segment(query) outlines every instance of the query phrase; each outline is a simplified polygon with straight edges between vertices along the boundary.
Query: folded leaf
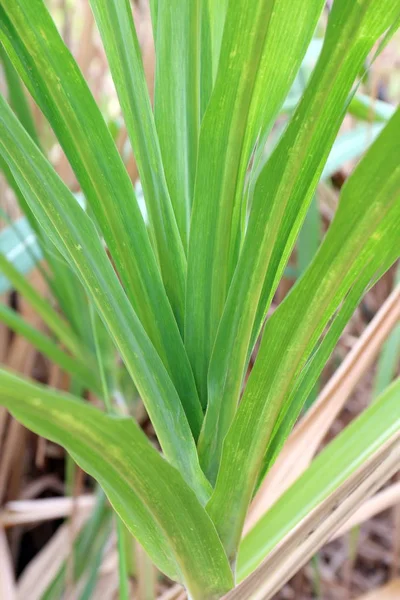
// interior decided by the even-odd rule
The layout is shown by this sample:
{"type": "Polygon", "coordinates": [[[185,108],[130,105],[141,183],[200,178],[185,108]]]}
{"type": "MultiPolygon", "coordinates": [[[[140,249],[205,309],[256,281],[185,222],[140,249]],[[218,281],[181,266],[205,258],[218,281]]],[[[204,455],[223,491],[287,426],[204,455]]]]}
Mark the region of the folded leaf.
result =
{"type": "Polygon", "coordinates": [[[228,3],[216,81],[200,130],[198,161],[189,243],[185,329],[185,342],[194,371],[203,407],[207,402],[207,376],[210,357],[229,286],[231,274],[230,259],[236,246],[235,237],[240,217],[240,208],[234,213],[236,192],[241,195],[239,176],[246,170],[251,148],[243,148],[246,129],[250,130],[252,138],[258,134],[258,116],[254,111],[263,93],[267,115],[263,116],[271,123],[290,86],[310,40],[323,4],[322,0],[310,0],[295,7],[287,0],[251,0],[237,0],[228,3]],[[273,82],[270,92],[264,96],[265,86],[273,82]],[[290,52],[286,42],[288,34],[291,38],[290,52]]]}
{"type": "Polygon", "coordinates": [[[200,123],[200,23],[200,0],[158,0],[158,23],[154,110],[155,117],[167,182],[185,249],[187,249],[197,161],[198,138],[200,123]]]}
{"type": "MultiPolygon", "coordinates": [[[[113,78],[121,105],[130,141],[133,149],[151,225],[155,236],[158,258],[166,287],[169,291],[170,284],[181,286],[175,291],[183,302],[185,291],[186,260],[164,174],[164,169],[148,91],[145,76],[140,49],[132,14],[132,8],[129,0],[91,0],[91,4],[102,38],[113,78]]],[[[177,318],[183,318],[183,313],[177,313],[177,318]]]]}

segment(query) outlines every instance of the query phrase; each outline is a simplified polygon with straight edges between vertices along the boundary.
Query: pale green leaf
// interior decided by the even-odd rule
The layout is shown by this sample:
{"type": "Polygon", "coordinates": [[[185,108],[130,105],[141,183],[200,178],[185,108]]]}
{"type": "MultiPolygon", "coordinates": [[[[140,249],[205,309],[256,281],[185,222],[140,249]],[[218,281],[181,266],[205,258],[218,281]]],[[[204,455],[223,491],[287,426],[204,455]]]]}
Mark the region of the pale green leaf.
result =
{"type": "Polygon", "coordinates": [[[157,254],[167,291],[175,308],[175,313],[183,330],[183,306],[185,290],[186,260],[169,195],[145,77],[140,50],[132,15],[132,9],[129,0],[91,0],[91,5],[99,28],[122,109],[129,137],[134,154],[140,177],[151,225],[156,240],[157,254]]]}
{"type": "MultiPolygon", "coordinates": [[[[376,456],[379,465],[379,455],[384,453],[384,448],[393,445],[397,442],[397,453],[400,436],[400,382],[399,380],[380,396],[379,400],[371,406],[328,445],[299,479],[290,487],[276,504],[268,511],[245,537],[241,543],[238,559],[238,580],[241,581],[253,571],[284,537],[298,525],[332,494],[341,487],[376,456]]],[[[353,488],[358,486],[354,483],[353,488]]]]}
{"type": "Polygon", "coordinates": [[[252,137],[257,136],[258,114],[254,111],[262,93],[268,100],[267,121],[271,123],[287,92],[309,43],[322,5],[322,0],[310,0],[297,8],[295,17],[293,3],[286,0],[252,0],[250,8],[247,0],[228,3],[216,82],[200,128],[199,150],[188,258],[188,273],[185,330],[185,340],[203,405],[207,402],[207,375],[211,353],[230,282],[231,270],[230,258],[236,247],[235,235],[240,219],[240,205],[235,201],[240,170],[245,170],[250,156],[242,158],[249,149],[243,149],[245,130],[252,130],[252,137]],[[286,34],[282,34],[288,27],[293,34],[289,53],[286,34]],[[265,85],[274,85],[265,95],[265,85]]]}

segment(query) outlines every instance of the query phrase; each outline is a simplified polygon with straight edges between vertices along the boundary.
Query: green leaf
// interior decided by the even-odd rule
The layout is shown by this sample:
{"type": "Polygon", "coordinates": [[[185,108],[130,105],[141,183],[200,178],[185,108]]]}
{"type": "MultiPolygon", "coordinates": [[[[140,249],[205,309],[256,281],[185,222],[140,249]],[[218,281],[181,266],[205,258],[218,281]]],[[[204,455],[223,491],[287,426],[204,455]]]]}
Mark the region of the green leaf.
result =
{"type": "Polygon", "coordinates": [[[199,466],[196,448],[180,399],[161,360],[129,302],[108,258],[92,222],[23,129],[4,100],[0,97],[0,153],[7,162],[28,203],[40,222],[47,236],[79,276],[115,342],[144,402],[166,456],[180,471],[204,502],[209,492],[207,483],[199,466]]]}
{"type": "Polygon", "coordinates": [[[258,355],[233,423],[225,439],[220,469],[215,490],[208,507],[229,555],[233,554],[239,538],[246,511],[262,464],[264,453],[274,431],[274,425],[297,378],[307,363],[325,328],[363,271],[367,270],[368,281],[384,266],[390,265],[398,256],[398,228],[400,224],[400,166],[397,158],[400,151],[400,111],[399,109],[344,186],[336,216],[312,264],[292,291],[267,322],[258,355]]]}
{"type": "MultiPolygon", "coordinates": [[[[75,541],[72,549],[73,561],[73,572],[74,582],[77,582],[86,575],[86,571],[91,570],[92,566],[96,566],[96,560],[99,554],[102,555],[102,552],[110,536],[110,529],[112,513],[102,490],[99,487],[96,491],[96,504],[90,517],[84,525],[78,535],[75,541]]],[[[40,600],[59,600],[63,593],[67,575],[67,561],[64,561],[58,572],[42,596],[40,600]]],[[[83,600],[83,595],[79,600],[83,600]]],[[[89,580],[93,578],[90,575],[89,580]]]]}
{"type": "Polygon", "coordinates": [[[8,100],[15,113],[24,127],[39,148],[40,144],[37,134],[35,125],[31,111],[23,89],[21,83],[19,76],[1,44],[0,45],[0,57],[3,67],[8,90],[8,100]]]}
{"type": "Polygon", "coordinates": [[[11,283],[14,289],[19,292],[41,317],[43,321],[60,341],[77,357],[83,360],[88,360],[88,357],[83,348],[81,342],[76,336],[66,322],[52,307],[49,302],[42,297],[29,282],[13,265],[4,255],[0,253],[0,270],[8,279],[11,283]]]}
{"type": "Polygon", "coordinates": [[[153,34],[154,42],[156,43],[157,38],[157,34],[158,12],[158,8],[159,0],[149,0],[151,15],[153,34]]]}
{"type": "Polygon", "coordinates": [[[215,478],[224,438],[234,416],[239,397],[247,361],[289,257],[343,117],[345,104],[359,69],[374,43],[400,9],[400,2],[393,3],[389,0],[379,3],[369,0],[358,3],[349,3],[345,0],[336,0],[331,13],[323,49],[304,96],[282,138],[262,171],[256,183],[247,230],[239,260],[232,282],[215,343],[208,376],[209,404],[200,441],[202,467],[215,478]]]}
{"type": "Polygon", "coordinates": [[[99,481],[115,510],[132,533],[143,546],[161,570],[171,577],[184,582],[193,599],[213,598],[229,590],[234,585],[227,558],[212,523],[191,489],[187,486],[180,473],[165,461],[152,446],[142,431],[131,418],[120,418],[108,416],[94,408],[71,396],[50,391],[44,387],[31,384],[5,371],[0,369],[1,394],[0,403],[6,406],[16,418],[39,434],[65,447],[80,467],[99,481]]]}
{"type": "Polygon", "coordinates": [[[319,247],[321,238],[321,230],[322,226],[317,197],[315,195],[310,205],[301,230],[300,229],[297,245],[297,262],[299,276],[303,273],[312,261],[319,247]]]}
{"type": "Polygon", "coordinates": [[[39,351],[53,362],[58,365],[65,371],[77,379],[87,388],[98,394],[102,391],[95,373],[91,367],[87,366],[86,362],[91,362],[89,356],[85,363],[70,356],[60,349],[51,339],[29,324],[16,312],[4,304],[0,302],[0,321],[4,323],[12,330],[26,339],[39,351]]]}
{"type": "Polygon", "coordinates": [[[349,106],[349,112],[356,117],[362,120],[369,121],[382,121],[384,122],[390,119],[396,109],[390,104],[367,96],[359,93],[356,93],[352,99],[349,106]]]}
{"type": "Polygon", "coordinates": [[[229,286],[231,272],[230,257],[235,246],[235,235],[240,219],[240,205],[234,214],[237,182],[241,169],[245,170],[250,156],[242,153],[252,150],[243,147],[246,128],[256,137],[258,133],[256,107],[268,81],[274,81],[274,87],[268,95],[268,119],[272,121],[289,88],[299,64],[311,38],[318,15],[318,7],[322,8],[322,0],[310,0],[302,5],[294,17],[293,3],[283,0],[252,0],[250,7],[247,0],[239,0],[228,4],[216,82],[200,130],[199,150],[188,258],[188,273],[185,330],[185,342],[194,371],[203,407],[207,401],[206,383],[210,357],[229,286]],[[293,33],[289,52],[285,35],[281,33],[288,28],[293,33]]]}
{"type": "Polygon", "coordinates": [[[400,440],[400,379],[380,396],[379,400],[371,406],[328,445],[299,479],[293,484],[270,510],[265,514],[245,537],[240,545],[237,574],[239,582],[246,578],[262,561],[280,541],[337,489],[359,469],[388,445],[400,440]]]}
{"type": "Polygon", "coordinates": [[[196,169],[200,115],[200,0],[158,0],[158,18],[154,113],[160,144],[165,173],[179,228],[185,249],[187,248],[196,169]]]}
{"type": "MultiPolygon", "coordinates": [[[[289,395],[284,403],[277,419],[266,450],[264,456],[264,462],[259,475],[258,485],[260,484],[277,457],[291,431],[317,380],[324,368],[344,329],[369,286],[375,267],[373,263],[364,270],[353,286],[334,317],[325,336],[316,346],[310,359],[297,378],[295,378],[289,395]]],[[[387,258],[388,264],[384,264],[384,270],[389,267],[393,260],[393,256],[389,254],[387,258]]]]}
{"type": "Polygon", "coordinates": [[[321,41],[311,39],[315,31],[324,3],[319,0],[309,0],[300,4],[295,4],[286,0],[275,0],[269,35],[267,37],[252,98],[247,127],[244,138],[236,189],[235,210],[233,219],[230,257],[231,278],[236,264],[246,217],[247,194],[245,183],[251,159],[254,152],[254,163],[257,164],[258,151],[262,153],[274,122],[296,76],[302,92],[305,85],[305,64],[320,53],[321,41]],[[290,38],[290,45],[284,42],[290,38]]]}
{"type": "MultiPolygon", "coordinates": [[[[74,170],[103,234],[125,288],[126,293],[152,342],[159,353],[184,403],[193,432],[197,436],[202,419],[201,409],[188,359],[183,346],[179,330],[165,292],[159,270],[130,180],[103,118],[74,60],[60,37],[50,16],[41,0],[22,0],[17,3],[4,2],[0,0],[0,34],[2,42],[33,96],[52,126],[74,170]]],[[[171,300],[181,287],[172,277],[166,282],[171,300]]],[[[178,320],[183,304],[183,297],[177,303],[173,303],[175,314],[178,320]]]]}
{"type": "Polygon", "coordinates": [[[213,72],[212,41],[211,37],[212,33],[212,27],[210,9],[210,3],[207,1],[201,1],[200,6],[201,15],[200,16],[200,58],[200,124],[202,120],[210,99],[213,87],[213,72]]]}
{"type": "Polygon", "coordinates": [[[202,2],[207,5],[209,16],[210,30],[211,59],[210,63],[212,66],[212,80],[215,81],[218,69],[223,34],[225,23],[229,0],[206,0],[202,2]]]}
{"type": "Polygon", "coordinates": [[[185,290],[186,260],[167,187],[159,145],[143,67],[141,54],[132,15],[132,9],[129,0],[91,0],[91,4],[102,38],[113,78],[121,105],[129,137],[137,165],[152,229],[156,240],[157,254],[166,288],[173,305],[177,307],[176,314],[183,329],[183,306],[185,290]]]}

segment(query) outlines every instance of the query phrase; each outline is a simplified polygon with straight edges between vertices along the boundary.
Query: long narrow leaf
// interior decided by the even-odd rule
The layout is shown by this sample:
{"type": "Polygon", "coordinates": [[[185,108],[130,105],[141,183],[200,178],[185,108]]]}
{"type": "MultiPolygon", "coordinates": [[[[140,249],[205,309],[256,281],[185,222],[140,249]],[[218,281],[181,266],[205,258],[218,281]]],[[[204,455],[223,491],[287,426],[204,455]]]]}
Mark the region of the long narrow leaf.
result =
{"type": "Polygon", "coordinates": [[[378,270],[394,261],[398,255],[398,229],[400,221],[400,168],[397,158],[400,148],[400,109],[368,152],[344,187],[337,214],[313,262],[292,292],[267,322],[257,359],[247,384],[243,398],[228,434],[225,439],[221,465],[214,493],[209,505],[209,510],[229,551],[233,552],[238,541],[247,506],[251,498],[264,453],[280,411],[291,389],[329,321],[363,271],[367,269],[371,279],[378,270]]]}
{"type": "MultiPolygon", "coordinates": [[[[40,352],[68,373],[80,381],[80,383],[97,394],[101,394],[101,389],[96,373],[81,360],[80,361],[70,356],[60,349],[51,339],[29,324],[20,316],[16,312],[0,302],[0,321],[6,324],[12,330],[26,339],[40,352]]],[[[90,362],[90,358],[87,362],[90,362]]]]}
{"type": "Polygon", "coordinates": [[[304,473],[283,496],[282,500],[275,504],[245,537],[241,544],[238,560],[238,577],[241,581],[257,566],[274,547],[282,536],[292,530],[300,521],[333,493],[349,478],[366,464],[374,455],[378,455],[387,446],[397,443],[397,453],[399,452],[400,430],[400,380],[398,380],[380,396],[378,401],[370,407],[327,446],[304,473]]]}
{"type": "Polygon", "coordinates": [[[0,153],[9,165],[31,208],[40,219],[41,224],[47,235],[79,276],[113,338],[140,393],[153,423],[166,456],[178,467],[203,500],[207,495],[204,477],[199,467],[196,448],[181,402],[162,362],[128,300],[103,248],[93,223],[77,203],[68,189],[59,178],[19,123],[5,102],[0,97],[0,153]]]}
{"type": "Polygon", "coordinates": [[[345,0],[335,1],[330,19],[322,53],[309,85],[291,122],[258,179],[255,189],[247,232],[216,339],[209,372],[209,406],[201,438],[202,462],[206,471],[215,477],[224,437],[232,420],[239,398],[246,363],[286,264],[344,114],[344,106],[357,73],[374,42],[385,29],[400,9],[400,1],[394,3],[390,0],[378,4],[372,0],[365,0],[361,3],[349,3],[345,0]]]}
{"type": "MultiPolygon", "coordinates": [[[[11,59],[55,131],[75,172],[104,236],[125,288],[126,293],[152,342],[160,354],[185,404],[193,431],[197,435],[201,420],[201,413],[190,367],[175,319],[166,295],[159,269],[134,193],[132,184],[120,158],[111,135],[82,75],[60,36],[42,0],[23,0],[11,3],[0,0],[0,37],[11,59]]],[[[173,278],[165,280],[177,319],[182,323],[183,298],[175,298],[183,288],[173,278]]],[[[178,268],[174,274],[181,280],[178,268]]]]}
{"type": "Polygon", "coordinates": [[[176,313],[177,317],[183,317],[183,304],[185,289],[186,261],[165,179],[163,164],[147,87],[139,44],[132,15],[132,10],[129,0],[91,0],[92,7],[103,41],[123,112],[128,134],[133,148],[151,224],[154,231],[157,248],[157,254],[167,291],[171,292],[171,286],[175,286],[173,304],[182,303],[176,313]]]}
{"type": "MultiPolygon", "coordinates": [[[[252,0],[250,7],[247,0],[238,0],[228,4],[216,83],[201,126],[196,180],[188,259],[188,273],[185,330],[185,341],[194,371],[203,406],[207,399],[206,383],[210,357],[230,282],[231,224],[235,203],[235,197],[246,127],[252,128],[252,94],[268,82],[274,81],[274,87],[268,95],[271,120],[286,94],[302,57],[301,50],[305,52],[323,2],[319,0],[310,0],[298,7],[298,14],[293,15],[293,3],[286,0],[252,0]],[[279,14],[279,27],[285,28],[293,26],[293,53],[288,51],[285,35],[276,31],[275,18],[279,14]],[[266,64],[280,64],[276,72],[265,68],[266,64]]],[[[239,223],[239,211],[235,221],[239,223]]]]}
{"type": "Polygon", "coordinates": [[[187,248],[196,169],[198,140],[200,119],[200,0],[158,0],[158,23],[154,111],[167,182],[185,249],[187,248]]]}
{"type": "Polygon", "coordinates": [[[151,445],[145,435],[131,418],[111,417],[71,396],[50,391],[41,386],[31,384],[5,371],[0,369],[1,394],[0,403],[8,408],[17,419],[41,435],[63,445],[80,466],[99,481],[114,508],[133,534],[147,550],[162,571],[186,584],[193,599],[212,598],[229,590],[233,585],[233,579],[226,556],[212,523],[193,492],[185,483],[180,473],[165,461],[151,445]]]}
{"type": "Polygon", "coordinates": [[[3,67],[8,89],[8,99],[11,106],[21,122],[38,147],[40,147],[39,141],[33,117],[20,80],[19,76],[5,51],[3,46],[0,45],[0,57],[3,67]]]}
{"type": "Polygon", "coordinates": [[[15,290],[19,292],[31,305],[54,334],[68,349],[78,357],[86,359],[89,358],[85,355],[80,341],[65,321],[41,295],[35,289],[4,255],[0,254],[0,271],[9,279],[15,290]]]}

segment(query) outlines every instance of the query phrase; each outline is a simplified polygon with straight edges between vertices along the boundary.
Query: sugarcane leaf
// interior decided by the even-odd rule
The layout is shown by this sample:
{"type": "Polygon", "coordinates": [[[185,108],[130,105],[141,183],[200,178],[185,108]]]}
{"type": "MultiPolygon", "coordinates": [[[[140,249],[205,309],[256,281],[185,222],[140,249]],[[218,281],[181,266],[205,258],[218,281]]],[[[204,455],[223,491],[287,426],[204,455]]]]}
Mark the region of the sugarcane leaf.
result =
{"type": "Polygon", "coordinates": [[[158,11],[158,8],[159,0],[149,0],[151,16],[153,35],[154,41],[156,44],[157,34],[158,11]]]}
{"type": "MultiPolygon", "coordinates": [[[[140,177],[151,225],[156,239],[157,253],[167,290],[170,290],[170,285],[177,286],[175,292],[183,303],[185,291],[186,260],[164,174],[164,169],[146,82],[140,49],[132,14],[132,9],[129,0],[91,0],[91,4],[102,38],[113,78],[121,105],[128,134],[134,154],[140,177]]],[[[183,305],[175,314],[183,318],[183,305]]]]}
{"type": "Polygon", "coordinates": [[[274,425],[297,378],[307,363],[326,326],[362,273],[369,270],[368,280],[395,261],[399,254],[398,241],[398,229],[400,221],[400,167],[397,159],[400,149],[400,110],[398,110],[344,186],[336,216],[313,262],[295,287],[267,322],[257,359],[232,425],[225,439],[221,465],[214,493],[207,507],[229,552],[233,552],[238,542],[243,521],[263,459],[264,453],[274,431],[274,425]]]}
{"type": "Polygon", "coordinates": [[[349,131],[338,136],[333,146],[326,163],[321,176],[322,179],[327,179],[340,169],[344,163],[358,158],[363,154],[376,138],[383,128],[383,124],[377,123],[376,124],[366,125],[361,124],[349,131]]]}
{"type": "Polygon", "coordinates": [[[390,119],[396,109],[390,104],[386,102],[372,98],[360,93],[356,93],[350,102],[349,109],[350,114],[362,120],[370,122],[373,121],[381,121],[385,122],[390,119]]]}
{"type": "Polygon", "coordinates": [[[88,356],[85,361],[79,360],[69,355],[48,337],[25,321],[18,313],[0,302],[0,321],[6,325],[13,331],[27,340],[40,352],[54,363],[60,366],[66,372],[73,376],[86,388],[91,390],[97,394],[101,394],[101,388],[98,376],[95,370],[86,363],[93,362],[92,357],[88,356]]]}
{"type": "MultiPolygon", "coordinates": [[[[207,1],[200,2],[200,90],[200,124],[202,120],[210,99],[214,83],[213,76],[212,35],[212,19],[210,3],[207,1]]],[[[219,1],[217,4],[220,5],[219,1]]]]}
{"type": "Polygon", "coordinates": [[[185,251],[187,247],[196,169],[199,127],[200,121],[200,0],[158,0],[158,18],[154,113],[166,177],[185,251]]]}
{"type": "MultiPolygon", "coordinates": [[[[317,344],[309,361],[298,377],[294,381],[292,389],[280,412],[264,456],[264,463],[260,471],[259,480],[259,485],[274,463],[278,455],[297,420],[303,407],[319,376],[322,372],[345,327],[369,286],[375,266],[372,262],[363,272],[352,288],[334,317],[325,336],[319,344],[317,344]]],[[[393,256],[390,252],[384,264],[384,269],[389,268],[393,261],[393,256]]]]}
{"type": "Polygon", "coordinates": [[[166,462],[153,447],[140,428],[131,418],[109,416],[72,396],[51,391],[44,386],[34,385],[4,370],[0,370],[1,393],[0,403],[8,408],[17,419],[36,432],[65,447],[79,466],[99,481],[115,510],[162,571],[186,585],[193,598],[199,598],[208,591],[209,597],[221,595],[233,586],[232,574],[224,551],[211,520],[179,472],[166,462]]]}
{"type": "Polygon", "coordinates": [[[193,377],[174,315],[181,323],[184,297],[177,298],[182,290],[180,269],[172,269],[171,276],[164,278],[174,310],[173,312],[167,297],[159,269],[131,183],[110,133],[82,75],[60,36],[42,0],[22,0],[18,3],[0,2],[0,38],[14,64],[33,96],[52,126],[75,172],[108,246],[127,295],[152,342],[159,353],[184,403],[193,432],[197,437],[202,417],[193,377]]]}
{"type": "Polygon", "coordinates": [[[287,92],[309,43],[323,2],[319,0],[311,0],[298,6],[295,18],[293,3],[283,0],[252,0],[250,7],[247,0],[239,0],[228,4],[215,85],[201,125],[193,210],[190,233],[188,261],[185,340],[203,405],[207,402],[206,382],[211,352],[227,294],[231,272],[230,257],[236,244],[234,236],[240,221],[240,209],[235,202],[237,183],[242,163],[243,140],[247,129],[254,131],[256,116],[255,111],[258,95],[268,82],[274,81],[274,87],[268,92],[268,117],[272,120],[287,92]],[[292,33],[292,23],[294,24],[290,52],[285,41],[286,35],[278,34],[288,27],[292,33]],[[271,65],[279,65],[276,71],[271,65]]]}
{"type": "Polygon", "coordinates": [[[143,399],[165,454],[169,460],[180,468],[182,473],[204,501],[208,495],[208,487],[199,466],[195,443],[187,419],[177,392],[162,362],[131,305],[106,254],[94,225],[24,130],[4,100],[0,96],[0,128],[1,134],[0,153],[7,162],[28,203],[38,219],[47,236],[80,278],[110,333],[143,399]]]}
{"type": "Polygon", "coordinates": [[[212,67],[212,81],[215,81],[218,69],[223,34],[225,23],[229,0],[207,0],[203,3],[208,5],[210,28],[211,63],[212,67]]]}
{"type": "Polygon", "coordinates": [[[4,47],[0,44],[0,57],[7,85],[8,95],[8,99],[11,106],[24,127],[39,148],[40,144],[33,117],[18,74],[4,49],[4,47]]]}
{"type": "Polygon", "coordinates": [[[365,0],[361,3],[348,3],[344,0],[337,0],[331,12],[323,49],[306,91],[290,123],[257,180],[252,201],[248,227],[219,328],[208,373],[209,403],[199,446],[203,468],[215,479],[223,441],[235,412],[248,359],[294,244],[345,112],[345,104],[359,69],[379,35],[384,32],[400,9],[400,2],[376,3],[370,0],[365,0]]]}
{"type": "Polygon", "coordinates": [[[43,298],[40,294],[18,270],[14,266],[12,262],[8,260],[7,256],[0,253],[0,271],[5,275],[12,285],[14,289],[20,293],[30,305],[31,305],[54,334],[70,351],[83,360],[88,359],[87,355],[82,347],[82,344],[66,322],[56,311],[47,300],[43,298]]]}

